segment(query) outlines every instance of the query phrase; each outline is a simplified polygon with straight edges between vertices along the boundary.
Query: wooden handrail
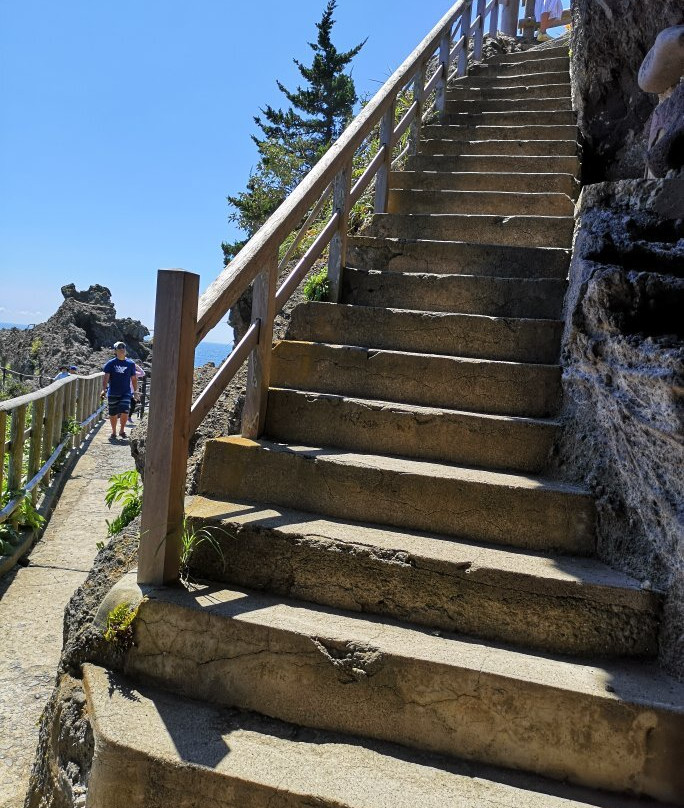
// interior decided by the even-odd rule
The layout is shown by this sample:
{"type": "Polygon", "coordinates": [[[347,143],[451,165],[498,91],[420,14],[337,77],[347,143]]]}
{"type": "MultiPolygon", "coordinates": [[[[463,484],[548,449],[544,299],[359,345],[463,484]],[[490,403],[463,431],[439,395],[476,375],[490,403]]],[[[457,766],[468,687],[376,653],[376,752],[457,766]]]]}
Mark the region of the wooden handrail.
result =
{"type": "Polygon", "coordinates": [[[147,443],[138,581],[143,584],[163,584],[177,579],[184,479],[179,466],[187,456],[189,439],[243,363],[249,357],[246,397],[243,410],[242,435],[257,438],[264,427],[270,375],[273,321],[318,259],[328,250],[329,300],[338,301],[345,262],[349,212],[375,180],[373,212],[387,212],[390,168],[406,153],[416,151],[425,117],[435,108],[443,121],[447,85],[453,60],[457,59],[456,75],[467,73],[469,39],[472,33],[475,59],[480,59],[486,21],[489,17],[489,31],[497,29],[500,0],[458,0],[410,54],[319,161],[197,301],[197,276],[177,270],[162,270],[158,277],[155,329],[156,342],[166,346],[152,354],[156,393],[151,402],[147,443]],[[192,399],[192,351],[246,291],[253,284],[251,326],[193,404],[192,399]],[[316,220],[332,194],[331,212],[315,239],[278,288],[278,275],[289,263],[312,222],[316,220]],[[370,155],[360,175],[352,182],[359,150],[379,133],[379,148],[370,155]],[[396,122],[397,101],[408,98],[408,107],[396,122]],[[282,243],[296,233],[284,256],[278,261],[282,243]],[[159,424],[158,432],[152,433],[153,424],[159,424]],[[402,142],[410,128],[406,146],[402,142]]]}
{"type": "Polygon", "coordinates": [[[5,453],[9,455],[7,492],[18,492],[0,510],[0,525],[10,519],[24,499],[29,497],[36,504],[39,483],[49,480],[51,468],[64,450],[70,446],[76,448],[82,440],[88,427],[103,409],[100,400],[100,380],[104,374],[98,373],[85,376],[71,375],[35,392],[0,402],[0,492],[2,488],[5,453]],[[63,424],[68,419],[74,419],[79,427],[77,433],[62,437],[63,424]],[[23,467],[26,440],[29,440],[28,461],[25,473],[23,467]],[[10,439],[6,440],[6,418],[11,414],[10,429],[10,439]],[[30,415],[32,425],[26,429],[26,420],[30,415]]]}

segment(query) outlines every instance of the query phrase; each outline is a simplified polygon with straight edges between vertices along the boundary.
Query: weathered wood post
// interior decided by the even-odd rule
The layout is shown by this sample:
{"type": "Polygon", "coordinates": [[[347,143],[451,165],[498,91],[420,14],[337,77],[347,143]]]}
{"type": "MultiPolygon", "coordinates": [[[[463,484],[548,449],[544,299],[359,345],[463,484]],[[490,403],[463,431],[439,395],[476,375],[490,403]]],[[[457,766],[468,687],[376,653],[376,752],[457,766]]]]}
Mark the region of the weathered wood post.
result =
{"type": "MultiPolygon", "coordinates": [[[[27,406],[21,405],[13,409],[11,417],[10,446],[9,455],[7,489],[10,492],[16,492],[22,488],[23,458],[24,437],[27,406]]],[[[14,511],[11,522],[15,529],[18,525],[18,512],[14,511]]]]}
{"type": "Polygon", "coordinates": [[[491,9],[489,23],[488,33],[491,38],[496,38],[499,28],[499,0],[494,0],[494,2],[491,9]]]}
{"type": "MultiPolygon", "coordinates": [[[[43,465],[48,460],[52,453],[53,448],[52,438],[54,430],[56,393],[52,392],[46,397],[45,404],[45,419],[43,433],[43,440],[41,461],[43,465]]],[[[47,486],[49,482],[51,474],[49,470],[44,477],[44,481],[47,486]]]]}
{"type": "Polygon", "coordinates": [[[342,274],[346,260],[347,234],[350,209],[350,198],[352,167],[351,161],[337,174],[333,182],[333,212],[338,214],[337,228],[330,242],[328,266],[329,292],[329,302],[340,302],[342,274]]]}
{"type": "Polygon", "coordinates": [[[458,56],[457,71],[457,76],[460,77],[467,75],[468,63],[468,44],[470,37],[472,6],[472,2],[467,2],[463,10],[461,18],[461,32],[463,39],[463,46],[458,56]]]}
{"type": "Polygon", "coordinates": [[[6,440],[6,411],[0,411],[0,491],[2,491],[2,486],[4,474],[4,463],[6,440]]]}
{"type": "Polygon", "coordinates": [[[376,177],[374,205],[374,213],[387,213],[388,204],[394,128],[395,124],[395,101],[393,100],[381,119],[379,135],[379,142],[380,148],[384,148],[384,152],[382,162],[378,170],[376,177]]]}
{"type": "Polygon", "coordinates": [[[522,37],[524,43],[530,44],[534,42],[536,26],[535,9],[535,0],[526,0],[525,6],[524,19],[522,23],[523,30],[522,37]]]}
{"type": "Polygon", "coordinates": [[[189,439],[189,419],[191,406],[199,281],[198,275],[180,270],[160,270],[158,274],[155,312],[153,366],[156,394],[150,403],[146,444],[144,487],[138,567],[138,580],[140,584],[159,585],[172,582],[178,579],[189,439]]]}
{"type": "Polygon", "coordinates": [[[520,0],[501,0],[502,7],[501,10],[501,16],[500,29],[502,33],[513,37],[517,36],[517,31],[520,8],[520,0]]]}
{"type": "Polygon", "coordinates": [[[474,61],[481,61],[482,57],[483,38],[484,34],[485,16],[486,0],[477,0],[476,13],[477,22],[474,34],[473,41],[474,46],[473,51],[473,57],[474,61]]]}
{"type": "Polygon", "coordinates": [[[411,124],[409,139],[409,153],[414,155],[418,153],[422,122],[422,118],[425,96],[426,63],[422,63],[417,72],[413,82],[413,99],[416,104],[416,109],[415,116],[411,124]]]}
{"type": "Polygon", "coordinates": [[[444,123],[446,112],[446,104],[447,88],[449,73],[451,53],[451,25],[444,33],[440,39],[439,62],[440,77],[436,88],[435,107],[439,116],[440,123],[444,123]]]}
{"type": "Polygon", "coordinates": [[[246,395],[241,424],[241,432],[244,437],[255,439],[261,435],[264,428],[269,384],[273,336],[273,323],[275,315],[275,299],[278,271],[278,254],[273,252],[269,257],[264,268],[254,280],[252,290],[252,307],[251,322],[259,321],[259,341],[249,355],[246,395]]]}
{"type": "MultiPolygon", "coordinates": [[[[43,423],[45,408],[45,398],[39,398],[33,402],[32,409],[32,418],[27,472],[27,481],[33,478],[37,473],[41,466],[41,449],[43,429],[43,423]]],[[[37,501],[39,490],[37,485],[31,492],[32,503],[35,505],[37,501]]]]}

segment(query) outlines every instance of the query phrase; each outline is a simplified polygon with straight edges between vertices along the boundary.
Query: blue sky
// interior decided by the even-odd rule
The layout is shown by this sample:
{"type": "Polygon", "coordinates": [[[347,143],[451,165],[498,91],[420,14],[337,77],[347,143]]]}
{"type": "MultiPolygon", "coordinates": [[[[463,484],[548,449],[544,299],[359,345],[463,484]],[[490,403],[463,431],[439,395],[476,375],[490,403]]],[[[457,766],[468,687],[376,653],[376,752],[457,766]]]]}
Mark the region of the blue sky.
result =
{"type": "MultiPolygon", "coordinates": [[[[119,315],[135,317],[152,327],[156,268],[181,267],[200,274],[202,289],[222,270],[221,241],[238,235],[228,222],[226,196],[242,189],[255,160],[252,117],[263,104],[282,105],[275,78],[294,89],[298,76],[292,57],[310,62],[308,45],[325,4],[324,0],[237,2],[226,0],[120,0],[116,4],[77,0],[0,0],[0,279],[0,320],[22,323],[43,321],[61,302],[60,286],[73,281],[79,289],[96,282],[110,287],[119,315]]],[[[338,0],[334,41],[341,50],[368,36],[368,42],[355,61],[353,73],[359,93],[373,93],[450,6],[449,0],[424,0],[418,5],[407,0],[338,0]]],[[[231,330],[220,325],[208,339],[227,342],[231,330]]]]}

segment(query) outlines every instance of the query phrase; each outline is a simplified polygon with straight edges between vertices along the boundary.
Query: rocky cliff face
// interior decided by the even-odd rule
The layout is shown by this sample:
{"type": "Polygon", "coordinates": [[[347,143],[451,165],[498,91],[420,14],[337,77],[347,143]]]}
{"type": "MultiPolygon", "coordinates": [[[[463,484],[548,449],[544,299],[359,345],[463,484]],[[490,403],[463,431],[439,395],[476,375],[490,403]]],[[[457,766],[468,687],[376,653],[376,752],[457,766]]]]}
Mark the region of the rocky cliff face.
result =
{"type": "Polygon", "coordinates": [[[11,369],[21,373],[54,376],[61,364],[76,365],[82,374],[98,371],[113,354],[111,345],[116,341],[124,341],[128,347],[128,355],[142,362],[148,362],[151,356],[151,347],[143,341],[151,333],[141,322],[128,318],[117,318],[110,290],[102,285],[94,285],[83,291],[78,291],[72,283],[61,288],[64,300],[54,315],[45,322],[28,330],[8,329],[0,330],[0,356],[11,369]]]}
{"type": "Polygon", "coordinates": [[[646,54],[663,28],[684,22],[684,9],[681,0],[659,0],[655,3],[632,0],[572,0],[573,24],[571,36],[573,91],[579,126],[584,139],[583,182],[590,183],[606,180],[643,177],[649,122],[658,100],[657,95],[641,92],[637,82],[638,71],[646,54]]]}
{"type": "Polygon", "coordinates": [[[565,403],[563,438],[555,448],[555,465],[562,475],[588,484],[597,498],[599,554],[604,560],[643,581],[643,585],[666,592],[666,601],[661,638],[661,660],[669,671],[681,677],[684,671],[684,433],[684,179],[608,182],[585,187],[578,206],[577,228],[567,296],[562,356],[565,403]]]}

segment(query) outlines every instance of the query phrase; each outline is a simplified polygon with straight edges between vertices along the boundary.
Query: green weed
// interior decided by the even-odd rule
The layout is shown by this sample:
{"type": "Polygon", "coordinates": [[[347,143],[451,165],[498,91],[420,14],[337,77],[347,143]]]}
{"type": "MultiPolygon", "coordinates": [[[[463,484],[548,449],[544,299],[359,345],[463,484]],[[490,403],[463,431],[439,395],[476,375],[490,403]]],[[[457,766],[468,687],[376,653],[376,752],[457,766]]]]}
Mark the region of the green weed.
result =
{"type": "Polygon", "coordinates": [[[323,301],[327,300],[329,291],[329,281],[327,268],[324,268],[317,273],[309,277],[306,281],[303,287],[303,293],[306,299],[310,301],[323,301]]]}
{"type": "Polygon", "coordinates": [[[133,606],[129,603],[122,603],[111,610],[107,616],[107,626],[104,632],[104,638],[107,642],[114,643],[124,649],[129,648],[133,642],[133,631],[132,624],[138,613],[139,606],[133,606]]]}
{"type": "Polygon", "coordinates": [[[221,559],[225,568],[225,557],[221,545],[216,536],[212,534],[211,530],[206,528],[194,529],[184,516],[181,538],[180,573],[181,580],[187,583],[189,576],[189,567],[192,556],[201,545],[206,543],[212,548],[221,559]]]}
{"type": "Polygon", "coordinates": [[[139,474],[135,469],[112,476],[109,481],[110,485],[105,496],[105,502],[110,510],[115,503],[119,503],[123,505],[121,513],[113,521],[106,520],[109,537],[120,532],[141,513],[143,488],[139,474]]]}

